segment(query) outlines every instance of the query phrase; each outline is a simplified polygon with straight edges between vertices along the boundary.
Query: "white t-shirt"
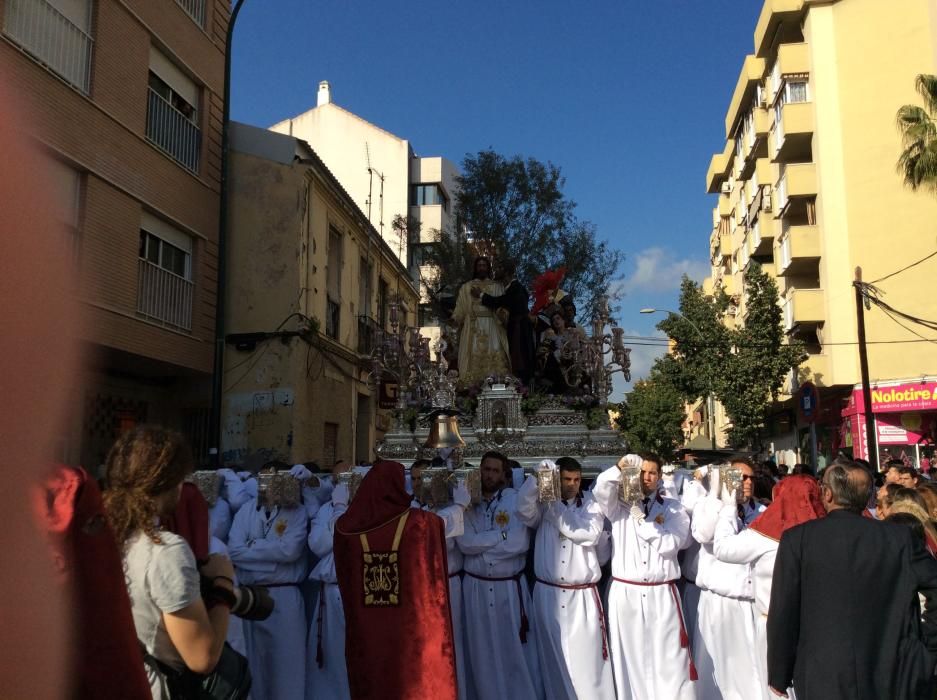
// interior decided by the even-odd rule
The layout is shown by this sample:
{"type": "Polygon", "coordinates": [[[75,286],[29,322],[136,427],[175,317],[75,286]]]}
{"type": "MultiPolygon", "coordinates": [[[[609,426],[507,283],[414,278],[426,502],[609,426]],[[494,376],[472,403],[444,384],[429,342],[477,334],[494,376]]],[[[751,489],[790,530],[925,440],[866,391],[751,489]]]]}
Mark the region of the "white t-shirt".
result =
{"type": "MultiPolygon", "coordinates": [[[[194,556],[187,542],[178,535],[160,530],[161,544],[155,544],[141,531],[128,541],[124,557],[124,568],[137,636],[150,654],[162,662],[181,671],[186,666],[168,636],[162,614],[178,612],[200,598],[199,574],[194,556]]],[[[160,675],[148,666],[147,671],[154,700],[169,698],[160,675]]]]}

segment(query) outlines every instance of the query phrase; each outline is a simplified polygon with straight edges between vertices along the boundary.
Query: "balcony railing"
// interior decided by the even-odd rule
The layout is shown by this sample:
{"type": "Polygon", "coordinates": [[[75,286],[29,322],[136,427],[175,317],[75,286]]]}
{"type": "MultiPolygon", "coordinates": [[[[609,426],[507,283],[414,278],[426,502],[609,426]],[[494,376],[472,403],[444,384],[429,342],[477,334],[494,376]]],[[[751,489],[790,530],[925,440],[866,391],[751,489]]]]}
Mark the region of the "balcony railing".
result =
{"type": "Polygon", "coordinates": [[[374,349],[381,341],[381,328],[378,322],[368,316],[358,316],[358,333],[357,352],[361,355],[370,355],[374,349]]]}
{"type": "Polygon", "coordinates": [[[177,2],[185,11],[200,27],[204,28],[205,24],[205,0],[176,0],[177,2]]]}
{"type": "Polygon", "coordinates": [[[148,319],[159,322],[164,325],[188,331],[191,327],[194,283],[186,279],[140,258],[139,265],[137,312],[148,319]]]}
{"type": "Polygon", "coordinates": [[[148,139],[184,167],[194,173],[198,173],[200,149],[200,129],[193,122],[155,91],[149,87],[146,134],[148,139]]]}
{"type": "Polygon", "coordinates": [[[6,0],[3,30],[5,34],[38,60],[76,88],[87,94],[90,88],[91,60],[93,41],[89,35],[45,0],[6,0]]]}

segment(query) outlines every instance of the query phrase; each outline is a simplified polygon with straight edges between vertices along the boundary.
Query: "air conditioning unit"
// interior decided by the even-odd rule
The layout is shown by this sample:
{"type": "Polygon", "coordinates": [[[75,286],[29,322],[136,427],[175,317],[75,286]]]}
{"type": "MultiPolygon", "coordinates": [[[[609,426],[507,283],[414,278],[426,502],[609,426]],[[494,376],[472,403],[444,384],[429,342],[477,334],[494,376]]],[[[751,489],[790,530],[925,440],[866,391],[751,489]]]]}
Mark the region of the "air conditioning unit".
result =
{"type": "Polygon", "coordinates": [[[731,194],[732,188],[731,183],[727,181],[727,182],[722,183],[721,190],[722,194],[728,195],[731,194]]]}
{"type": "Polygon", "coordinates": [[[763,189],[763,196],[762,205],[763,211],[767,213],[771,213],[773,204],[772,197],[772,191],[770,185],[766,185],[763,189]]]}

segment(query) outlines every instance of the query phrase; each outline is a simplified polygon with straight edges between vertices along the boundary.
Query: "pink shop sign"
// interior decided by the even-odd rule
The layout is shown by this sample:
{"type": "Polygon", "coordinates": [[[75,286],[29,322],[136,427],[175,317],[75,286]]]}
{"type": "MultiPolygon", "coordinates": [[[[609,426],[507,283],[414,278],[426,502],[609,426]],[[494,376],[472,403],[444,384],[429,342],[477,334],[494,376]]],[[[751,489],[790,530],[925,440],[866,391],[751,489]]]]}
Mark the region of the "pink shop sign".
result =
{"type": "MultiPolygon", "coordinates": [[[[872,387],[871,392],[873,414],[883,413],[917,411],[937,410],[937,382],[916,382],[883,387],[872,387]]],[[[856,389],[850,398],[849,405],[843,414],[863,413],[863,393],[861,389],[856,389]]]]}

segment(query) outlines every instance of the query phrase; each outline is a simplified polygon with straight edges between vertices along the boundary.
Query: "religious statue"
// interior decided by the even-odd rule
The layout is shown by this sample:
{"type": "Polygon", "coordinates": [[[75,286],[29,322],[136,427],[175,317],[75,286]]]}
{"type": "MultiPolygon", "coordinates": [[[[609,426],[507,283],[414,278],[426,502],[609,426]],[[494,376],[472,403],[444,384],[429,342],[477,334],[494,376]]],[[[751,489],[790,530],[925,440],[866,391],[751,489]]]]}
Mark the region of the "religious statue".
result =
{"type": "Polygon", "coordinates": [[[512,373],[525,385],[529,385],[533,371],[534,349],[534,331],[529,314],[529,294],[526,288],[516,277],[516,264],[509,260],[499,263],[496,279],[504,286],[504,292],[500,295],[473,290],[473,295],[480,299],[482,304],[492,310],[506,309],[507,314],[506,328],[512,373]]]}
{"type": "Polygon", "coordinates": [[[458,365],[461,384],[469,384],[493,375],[504,375],[509,373],[511,367],[506,330],[496,311],[481,303],[480,294],[498,296],[504,293],[503,285],[491,279],[491,266],[488,257],[477,257],[473,267],[473,279],[460,286],[453,318],[459,329],[459,353],[458,365]],[[473,293],[473,289],[477,290],[478,298],[473,293]]]}

